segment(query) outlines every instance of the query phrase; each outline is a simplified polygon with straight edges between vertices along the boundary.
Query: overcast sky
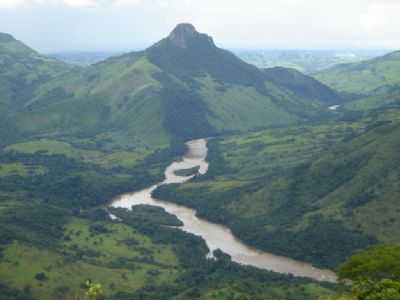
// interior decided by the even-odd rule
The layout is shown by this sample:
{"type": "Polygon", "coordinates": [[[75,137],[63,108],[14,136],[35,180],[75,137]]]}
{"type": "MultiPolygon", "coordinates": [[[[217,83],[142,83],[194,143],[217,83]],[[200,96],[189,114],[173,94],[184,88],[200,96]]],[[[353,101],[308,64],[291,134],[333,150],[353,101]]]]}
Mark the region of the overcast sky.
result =
{"type": "Polygon", "coordinates": [[[0,0],[0,32],[8,32],[41,52],[49,52],[69,50],[120,50],[141,49],[148,46],[168,34],[177,23],[189,22],[195,25],[199,31],[212,35],[219,46],[230,48],[300,48],[304,49],[335,48],[400,48],[400,0],[0,0]]]}

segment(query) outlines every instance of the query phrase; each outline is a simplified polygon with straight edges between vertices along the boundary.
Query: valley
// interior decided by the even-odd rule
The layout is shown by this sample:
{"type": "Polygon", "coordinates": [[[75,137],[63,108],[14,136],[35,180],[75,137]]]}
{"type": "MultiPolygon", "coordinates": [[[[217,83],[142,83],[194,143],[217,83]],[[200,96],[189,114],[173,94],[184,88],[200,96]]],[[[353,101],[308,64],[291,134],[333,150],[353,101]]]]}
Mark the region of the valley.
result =
{"type": "Polygon", "coordinates": [[[234,236],[228,228],[199,219],[196,215],[196,211],[160,200],[152,198],[152,194],[155,189],[166,184],[179,183],[183,183],[191,179],[194,176],[182,177],[177,177],[174,175],[176,170],[185,169],[198,165],[200,166],[199,175],[205,175],[208,168],[208,163],[204,161],[207,156],[207,152],[206,139],[191,141],[187,143],[188,151],[183,161],[175,162],[166,169],[165,178],[163,182],[152,187],[135,193],[121,196],[112,203],[112,207],[121,207],[129,209],[133,206],[142,205],[148,205],[162,207],[166,212],[176,216],[184,224],[179,228],[184,231],[200,237],[205,240],[211,256],[214,251],[219,250],[225,253],[231,257],[233,261],[243,265],[247,265],[280,273],[289,274],[300,277],[306,277],[321,281],[336,282],[336,277],[333,272],[326,270],[319,270],[308,264],[291,260],[287,258],[278,256],[253,249],[245,245],[234,236]]]}
{"type": "Polygon", "coordinates": [[[308,300],[327,299],[348,288],[340,280],[353,275],[347,262],[374,253],[395,252],[400,241],[400,211],[398,207],[400,171],[399,142],[400,127],[399,84],[400,58],[396,52],[368,60],[330,66],[330,60],[313,65],[312,77],[294,69],[278,66],[261,69],[218,47],[209,35],[198,32],[192,24],[177,25],[169,35],[144,50],[119,54],[93,64],[72,65],[41,55],[8,34],[0,35],[0,300],[94,299],[99,300],[176,300],[195,299],[308,300]],[[101,293],[91,299],[88,295],[91,285],[101,287],[101,293]]]}

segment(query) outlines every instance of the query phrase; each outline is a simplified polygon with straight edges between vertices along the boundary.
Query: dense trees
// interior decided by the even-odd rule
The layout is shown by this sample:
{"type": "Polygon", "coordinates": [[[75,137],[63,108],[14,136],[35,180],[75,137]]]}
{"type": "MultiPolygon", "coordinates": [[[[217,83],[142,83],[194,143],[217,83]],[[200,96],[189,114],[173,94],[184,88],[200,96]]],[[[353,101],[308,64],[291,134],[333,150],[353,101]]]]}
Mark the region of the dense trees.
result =
{"type": "Polygon", "coordinates": [[[347,285],[344,292],[338,294],[324,299],[329,300],[400,300],[400,246],[376,246],[355,254],[347,259],[340,267],[338,273],[342,280],[352,280],[347,285]]]}

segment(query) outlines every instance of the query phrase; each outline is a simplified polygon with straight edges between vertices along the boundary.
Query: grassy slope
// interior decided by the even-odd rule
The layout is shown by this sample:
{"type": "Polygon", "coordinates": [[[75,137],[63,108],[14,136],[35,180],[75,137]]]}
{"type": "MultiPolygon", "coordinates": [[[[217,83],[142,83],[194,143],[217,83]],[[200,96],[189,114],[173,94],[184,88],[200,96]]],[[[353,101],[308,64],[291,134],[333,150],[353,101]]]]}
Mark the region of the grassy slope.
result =
{"type": "MultiPolygon", "coordinates": [[[[11,36],[6,34],[0,33],[0,80],[1,84],[0,93],[0,103],[10,110],[20,109],[23,104],[30,99],[35,88],[45,81],[71,69],[69,66],[54,59],[48,58],[39,54],[22,43],[16,40],[11,36]]],[[[0,111],[2,113],[6,112],[0,111]]]]}
{"type": "Polygon", "coordinates": [[[58,61],[40,55],[11,36],[7,34],[0,33],[0,128],[1,144],[15,140],[18,135],[15,122],[8,119],[10,115],[23,108],[26,102],[30,100],[33,95],[35,89],[44,82],[71,69],[71,67],[58,61]]]}
{"type": "Polygon", "coordinates": [[[398,106],[400,102],[400,85],[396,85],[392,86],[386,86],[377,90],[375,90],[373,94],[366,96],[360,98],[345,104],[343,108],[354,111],[365,111],[378,109],[387,107],[392,106],[398,106]]]}
{"type": "Polygon", "coordinates": [[[393,52],[382,57],[376,58],[368,61],[350,64],[346,64],[335,66],[329,69],[316,74],[315,77],[322,82],[339,91],[358,94],[367,94],[372,92],[376,89],[381,87],[400,83],[400,52],[393,52]]]}
{"type": "Polygon", "coordinates": [[[159,190],[157,196],[197,208],[202,216],[218,222],[228,223],[238,235],[248,243],[276,252],[311,261],[317,264],[333,267],[353,251],[376,240],[380,242],[400,242],[396,200],[399,195],[397,184],[399,177],[398,153],[399,115],[398,109],[355,122],[331,123],[268,131],[264,131],[224,138],[212,143],[210,152],[211,166],[209,177],[178,186],[165,187],[159,190]],[[394,124],[381,123],[388,119],[392,120],[394,124]]]}
{"type": "Polygon", "coordinates": [[[94,136],[112,140],[111,144],[153,148],[167,145],[176,138],[189,139],[236,131],[243,131],[263,127],[275,127],[328,116],[329,112],[326,106],[337,101],[338,96],[332,90],[311,78],[294,71],[282,68],[263,71],[240,60],[230,52],[217,48],[207,36],[194,32],[194,38],[185,37],[189,46],[182,48],[176,45],[170,37],[163,40],[143,52],[131,53],[109,59],[101,63],[60,76],[41,86],[27,104],[25,110],[13,118],[17,131],[24,135],[55,135],[59,137],[67,135],[90,137],[94,136]]]}
{"type": "Polygon", "coordinates": [[[28,244],[15,242],[3,250],[3,258],[0,264],[0,276],[7,285],[22,288],[29,285],[33,292],[34,299],[53,299],[57,297],[62,297],[67,294],[81,293],[80,285],[89,278],[95,282],[101,282],[108,294],[114,291],[123,291],[127,292],[136,290],[151,282],[156,285],[174,282],[176,274],[177,259],[171,246],[156,245],[145,236],[139,234],[125,225],[111,224],[106,227],[111,233],[91,235],[87,221],[76,219],[67,225],[65,233],[72,239],[63,244],[61,250],[55,251],[35,247],[28,244]],[[42,272],[49,278],[43,282],[35,279],[35,275],[42,272]],[[133,239],[137,242],[137,246],[129,246],[121,242],[127,239],[133,239]],[[143,257],[151,257],[155,262],[144,262],[143,257]],[[125,265],[117,265],[120,258],[126,259],[125,265]],[[151,276],[151,270],[156,270],[160,273],[156,277],[151,276]],[[86,254],[79,254],[79,251],[86,251],[86,254]],[[69,257],[62,251],[68,252],[69,257]],[[165,266],[161,269],[158,264],[165,266]],[[128,263],[130,259],[135,262],[128,263]]]}
{"type": "Polygon", "coordinates": [[[49,155],[64,155],[65,157],[86,163],[92,163],[100,166],[106,168],[120,167],[120,166],[128,168],[133,167],[147,156],[152,153],[152,151],[143,149],[137,149],[128,151],[126,150],[115,150],[112,152],[101,151],[98,147],[97,150],[91,149],[86,149],[72,146],[70,143],[48,139],[39,139],[31,141],[8,145],[4,149],[6,153],[24,153],[26,154],[45,153],[49,155]]]}
{"type": "Polygon", "coordinates": [[[29,111],[16,117],[20,131],[36,133],[50,132],[59,135],[71,134],[91,135],[96,134],[105,139],[112,139],[112,143],[139,146],[144,147],[166,145],[169,141],[169,136],[162,125],[162,109],[158,92],[160,87],[158,82],[152,78],[152,74],[158,72],[156,67],[152,65],[144,58],[139,55],[128,55],[115,59],[111,59],[106,63],[101,63],[78,72],[61,77],[44,85],[37,91],[36,96],[29,104],[29,111]]]}

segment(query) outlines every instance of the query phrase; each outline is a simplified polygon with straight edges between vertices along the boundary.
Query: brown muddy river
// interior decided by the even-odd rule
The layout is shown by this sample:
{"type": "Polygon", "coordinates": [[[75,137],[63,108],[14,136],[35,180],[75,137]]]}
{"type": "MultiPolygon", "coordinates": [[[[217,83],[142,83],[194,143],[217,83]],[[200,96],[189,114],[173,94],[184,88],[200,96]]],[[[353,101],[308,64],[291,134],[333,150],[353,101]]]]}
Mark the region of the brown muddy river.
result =
{"type": "Polygon", "coordinates": [[[202,237],[205,241],[211,253],[218,248],[231,256],[233,261],[243,265],[248,265],[263,269],[280,273],[291,274],[295,276],[311,278],[320,281],[325,281],[334,282],[338,279],[333,271],[315,268],[310,264],[255,249],[246,245],[234,236],[229,228],[221,225],[212,223],[197,217],[195,210],[168,202],[153,198],[151,194],[158,186],[173,183],[183,183],[191,179],[192,176],[183,177],[175,175],[175,171],[188,169],[199,167],[199,174],[205,174],[208,169],[208,164],[205,159],[207,155],[207,141],[204,139],[190,141],[186,143],[188,150],[182,161],[175,162],[168,166],[165,172],[165,180],[158,184],[138,192],[119,196],[111,205],[114,207],[123,207],[129,209],[133,206],[138,205],[150,205],[164,208],[167,212],[176,216],[184,225],[180,229],[189,233],[202,237]]]}

